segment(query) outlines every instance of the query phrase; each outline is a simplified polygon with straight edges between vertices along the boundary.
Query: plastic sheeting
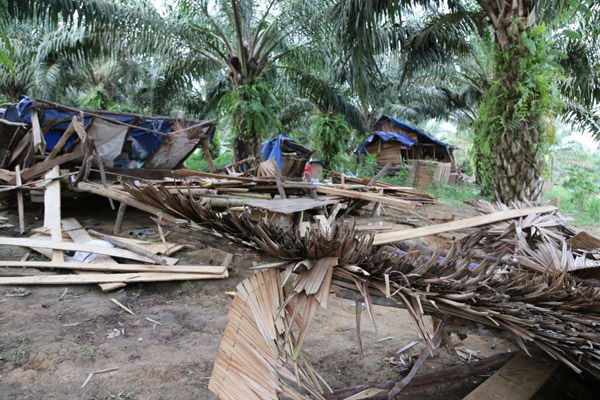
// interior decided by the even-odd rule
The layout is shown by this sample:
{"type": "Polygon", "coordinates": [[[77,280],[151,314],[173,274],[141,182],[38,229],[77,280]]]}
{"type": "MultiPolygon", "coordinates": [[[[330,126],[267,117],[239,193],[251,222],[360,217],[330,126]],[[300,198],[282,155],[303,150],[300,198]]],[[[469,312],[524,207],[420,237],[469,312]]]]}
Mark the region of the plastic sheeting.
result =
{"type": "Polygon", "coordinates": [[[103,161],[109,165],[113,165],[113,161],[121,154],[126,135],[129,128],[127,126],[119,125],[100,119],[96,119],[87,132],[96,136],[95,145],[99,155],[103,161]]]}
{"type": "Polygon", "coordinates": [[[283,152],[295,152],[301,154],[308,154],[312,152],[310,150],[294,141],[294,139],[285,135],[278,135],[277,137],[265,143],[261,147],[261,152],[264,162],[274,157],[280,170],[282,167],[282,156],[283,152]]]}
{"type": "MultiPolygon", "coordinates": [[[[132,141],[129,158],[136,161],[144,161],[158,149],[165,136],[139,129],[132,128],[129,137],[132,141]]],[[[51,151],[71,122],[72,117],[78,113],[66,110],[59,110],[46,107],[39,119],[42,126],[54,121],[63,120],[51,128],[44,135],[47,151],[51,151]]],[[[125,123],[166,133],[172,132],[172,121],[156,119],[139,119],[133,116],[125,115],[103,114],[101,110],[96,110],[96,114],[125,123]]],[[[4,113],[4,119],[13,122],[31,123],[31,113],[33,101],[24,96],[16,106],[9,106],[4,113]]],[[[209,141],[212,141],[215,131],[214,127],[207,132],[209,141]]],[[[77,137],[75,133],[66,144],[67,149],[77,137]]],[[[85,115],[84,126],[88,125],[91,120],[91,116],[85,115]]],[[[103,158],[114,156],[114,150],[110,150],[103,158]]],[[[96,117],[96,123],[102,121],[111,125],[116,125],[96,117]]],[[[96,143],[98,144],[101,139],[97,136],[96,143]]],[[[122,147],[124,141],[120,141],[122,147]]]]}

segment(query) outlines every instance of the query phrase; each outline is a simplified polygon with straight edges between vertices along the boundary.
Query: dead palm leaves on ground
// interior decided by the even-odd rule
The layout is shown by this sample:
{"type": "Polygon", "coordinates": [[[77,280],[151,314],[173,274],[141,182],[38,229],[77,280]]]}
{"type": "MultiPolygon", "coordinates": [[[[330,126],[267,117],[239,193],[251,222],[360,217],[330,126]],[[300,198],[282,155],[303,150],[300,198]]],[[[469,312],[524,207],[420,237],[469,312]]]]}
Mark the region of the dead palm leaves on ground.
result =
{"type": "MultiPolygon", "coordinates": [[[[509,332],[517,345],[527,352],[530,345],[534,345],[578,372],[587,371],[600,379],[600,298],[595,287],[575,278],[570,271],[580,268],[593,268],[598,255],[593,238],[575,238],[574,232],[567,228],[558,214],[534,215],[491,225],[456,242],[445,257],[425,257],[415,253],[401,255],[383,248],[374,248],[370,237],[357,239],[354,228],[335,228],[325,234],[315,231],[301,238],[297,229],[283,229],[264,223],[255,223],[243,215],[237,217],[229,213],[217,213],[204,207],[191,196],[175,195],[155,188],[146,190],[142,197],[154,198],[157,206],[188,220],[181,223],[192,229],[206,230],[232,239],[250,244],[272,256],[288,261],[283,268],[283,280],[278,273],[263,276],[262,280],[273,279],[280,290],[288,282],[288,291],[279,291],[281,323],[274,319],[271,324],[283,324],[283,331],[277,331],[282,338],[280,348],[288,344],[284,364],[293,370],[298,393],[320,398],[318,380],[307,366],[300,350],[312,318],[318,307],[325,306],[330,283],[357,290],[364,296],[367,309],[372,317],[370,297],[375,294],[389,297],[405,306],[430,347],[432,337],[425,327],[423,316],[430,313],[442,319],[452,318],[509,332]],[[497,258],[496,262],[485,260],[472,269],[470,254],[481,249],[497,258]],[[501,257],[511,257],[511,262],[504,262],[501,257]]],[[[235,384],[239,377],[216,366],[214,377],[235,384]]],[[[273,393],[293,398],[297,395],[271,381],[273,393]]],[[[275,368],[281,382],[291,377],[286,371],[275,368]]],[[[490,212],[506,207],[479,204],[490,212]]],[[[237,305],[230,318],[235,322],[241,305],[237,305]]],[[[250,378],[254,372],[242,370],[236,372],[250,378]]],[[[267,298],[275,294],[263,294],[263,304],[271,304],[267,298]]],[[[141,189],[131,188],[134,196],[141,196],[141,189]]],[[[252,348],[254,339],[243,343],[252,348]]],[[[238,328],[236,335],[246,334],[238,328]]],[[[266,312],[255,309],[254,314],[266,312]]]]}

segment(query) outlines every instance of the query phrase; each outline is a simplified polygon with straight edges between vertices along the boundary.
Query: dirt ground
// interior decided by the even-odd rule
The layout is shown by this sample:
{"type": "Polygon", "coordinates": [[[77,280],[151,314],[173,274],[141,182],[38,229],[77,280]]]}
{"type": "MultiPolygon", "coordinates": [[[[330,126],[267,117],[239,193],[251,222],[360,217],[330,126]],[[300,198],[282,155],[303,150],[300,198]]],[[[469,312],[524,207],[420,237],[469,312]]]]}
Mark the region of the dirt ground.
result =
{"type": "MultiPolygon", "coordinates": [[[[263,262],[258,254],[246,251],[234,258],[228,280],[134,284],[112,293],[104,293],[96,286],[28,286],[30,294],[24,297],[8,297],[14,288],[0,286],[0,400],[17,399],[216,399],[207,388],[216,352],[220,344],[232,298],[229,293],[242,280],[250,276],[253,263],[263,262]],[[109,301],[115,298],[133,310],[136,315],[129,315],[109,301]],[[82,387],[90,372],[113,368],[117,370],[96,374],[82,387]]],[[[404,310],[375,306],[376,332],[366,313],[362,314],[362,337],[364,357],[359,356],[355,326],[355,303],[332,296],[327,310],[319,310],[304,348],[331,387],[339,388],[403,377],[385,360],[403,346],[419,337],[416,328],[404,310]]],[[[103,199],[82,199],[65,202],[62,217],[75,217],[86,227],[111,233],[116,212],[112,211],[103,199]]],[[[560,367],[535,399],[595,399],[593,384],[560,367]]],[[[461,399],[486,378],[476,377],[397,397],[420,399],[461,399]]],[[[231,247],[223,242],[221,248],[187,249],[176,254],[182,264],[219,265],[231,247]]],[[[492,349],[493,338],[472,336],[462,342],[462,348],[477,351],[481,357],[516,349],[510,342],[499,340],[492,349]]],[[[441,349],[421,369],[422,373],[438,371],[461,362],[455,352],[441,349]]],[[[156,229],[147,215],[135,210],[128,210],[123,230],[156,229]]],[[[29,229],[41,226],[43,217],[40,205],[27,203],[26,221],[29,229]]],[[[0,248],[1,259],[19,260],[29,249],[4,246],[0,248]]],[[[0,268],[0,275],[16,275],[53,273],[46,271],[0,268]]],[[[0,214],[9,217],[12,224],[17,225],[15,208],[9,208],[0,214]]],[[[14,228],[2,228],[1,236],[19,236],[14,228]]],[[[186,243],[189,239],[174,234],[168,240],[186,243]]],[[[410,350],[418,354],[424,347],[421,342],[410,350]]],[[[42,258],[33,252],[29,260],[42,258]]],[[[364,223],[379,221],[365,218],[364,223]]],[[[465,209],[467,215],[473,212],[465,209]]]]}

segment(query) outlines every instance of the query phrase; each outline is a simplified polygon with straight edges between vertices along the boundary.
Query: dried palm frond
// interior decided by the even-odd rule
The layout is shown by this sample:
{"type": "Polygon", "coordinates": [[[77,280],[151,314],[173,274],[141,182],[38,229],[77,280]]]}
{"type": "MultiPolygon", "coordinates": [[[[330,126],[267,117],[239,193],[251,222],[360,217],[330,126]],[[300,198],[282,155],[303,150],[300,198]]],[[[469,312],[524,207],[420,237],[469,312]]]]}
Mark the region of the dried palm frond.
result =
{"type": "MultiPolygon", "coordinates": [[[[584,370],[600,378],[600,296],[595,288],[573,277],[569,270],[592,266],[597,254],[572,240],[574,232],[566,228],[559,214],[532,215],[491,225],[456,242],[445,257],[425,257],[415,253],[401,255],[389,250],[372,246],[372,237],[357,238],[354,227],[334,227],[331,232],[311,231],[302,238],[298,229],[284,229],[265,222],[252,222],[246,214],[219,213],[205,207],[191,195],[186,196],[151,187],[141,189],[123,184],[134,197],[187,220],[181,223],[191,230],[202,230],[253,246],[272,256],[288,261],[283,283],[278,274],[261,276],[262,281],[273,278],[280,289],[293,271],[297,274],[288,293],[278,292],[278,301],[264,297],[275,296],[275,291],[262,293],[261,301],[254,306],[251,313],[284,329],[277,330],[280,361],[290,369],[275,368],[280,383],[291,377],[298,390],[316,397],[320,396],[317,379],[305,379],[315,376],[303,357],[300,349],[312,318],[319,307],[325,307],[331,282],[360,292],[372,318],[372,295],[378,293],[403,304],[419,328],[425,342],[432,348],[431,337],[422,319],[425,314],[493,327],[510,333],[517,345],[526,351],[533,344],[579,373],[584,370]],[[484,260],[473,269],[471,253],[482,248],[499,261],[484,260]],[[505,263],[501,258],[506,255],[514,256],[519,263],[505,263]],[[272,314],[275,302],[279,310],[272,314]],[[291,333],[298,332],[298,339],[291,333]]],[[[250,372],[220,370],[215,376],[228,382],[238,380],[240,372],[252,377],[250,372]]],[[[272,393],[295,395],[289,387],[277,386],[272,393]]],[[[234,324],[244,306],[237,302],[233,316],[234,324]]],[[[274,339],[263,329],[262,337],[271,345],[274,339]]],[[[490,211],[503,210],[505,206],[484,205],[490,211]]],[[[227,347],[234,330],[239,336],[245,333],[236,329],[228,331],[227,347]]],[[[233,357],[236,349],[229,348],[227,357],[233,357]]]]}

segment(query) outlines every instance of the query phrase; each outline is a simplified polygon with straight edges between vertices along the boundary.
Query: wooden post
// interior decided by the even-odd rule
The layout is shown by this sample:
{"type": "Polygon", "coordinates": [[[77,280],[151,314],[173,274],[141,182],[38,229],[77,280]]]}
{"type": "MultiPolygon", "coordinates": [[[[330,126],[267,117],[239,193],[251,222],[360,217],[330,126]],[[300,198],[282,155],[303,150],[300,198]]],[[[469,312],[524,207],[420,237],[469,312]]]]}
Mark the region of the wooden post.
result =
{"type": "Polygon", "coordinates": [[[205,158],[207,162],[210,172],[213,173],[216,171],[211,154],[210,153],[206,139],[206,137],[202,137],[200,140],[200,144],[205,158]]]}
{"type": "Polygon", "coordinates": [[[127,207],[128,206],[124,203],[120,203],[117,216],[114,227],[113,233],[116,235],[120,234],[122,225],[127,207]]]}
{"type": "MultiPolygon", "coordinates": [[[[17,189],[18,214],[20,234],[26,233],[25,232],[24,209],[23,194],[21,189],[17,189]]],[[[15,168],[16,185],[21,187],[22,181],[20,171],[20,167],[18,164],[15,168]]]]}
{"type": "MultiPolygon", "coordinates": [[[[62,242],[61,213],[61,194],[60,179],[54,179],[60,176],[59,166],[56,166],[44,176],[48,179],[52,179],[52,181],[46,185],[44,193],[44,227],[50,230],[52,240],[55,242],[62,242]]],[[[63,262],[64,260],[63,252],[60,250],[53,250],[52,261],[63,262]]]]}

